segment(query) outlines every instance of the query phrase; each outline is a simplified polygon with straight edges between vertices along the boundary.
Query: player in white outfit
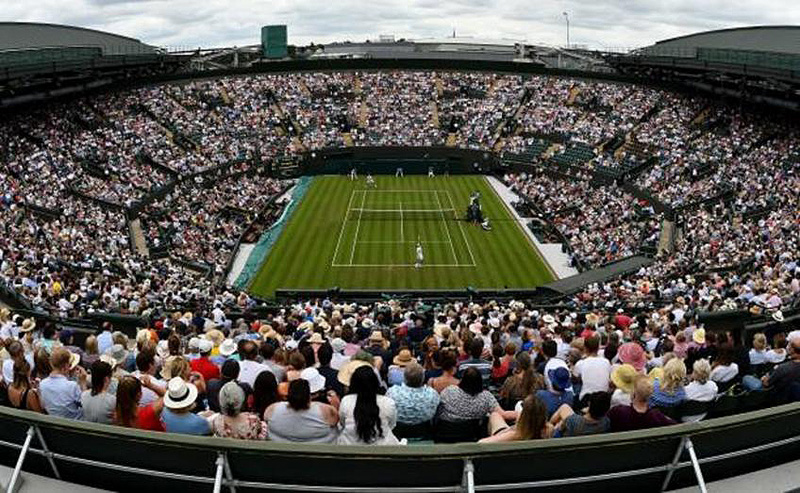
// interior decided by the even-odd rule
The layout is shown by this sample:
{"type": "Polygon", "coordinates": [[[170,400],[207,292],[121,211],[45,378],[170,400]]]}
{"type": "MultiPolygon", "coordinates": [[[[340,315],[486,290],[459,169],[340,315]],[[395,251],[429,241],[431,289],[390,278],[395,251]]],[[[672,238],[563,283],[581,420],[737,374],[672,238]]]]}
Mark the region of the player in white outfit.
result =
{"type": "Polygon", "coordinates": [[[375,181],[371,174],[367,174],[366,179],[366,186],[369,187],[377,188],[376,182],[375,181]]]}
{"type": "Polygon", "coordinates": [[[429,167],[428,173],[428,177],[430,178],[434,178],[435,177],[434,173],[434,169],[433,167],[429,167]]]}
{"type": "Polygon", "coordinates": [[[422,244],[418,241],[417,245],[416,246],[416,259],[415,268],[419,268],[423,266],[424,260],[424,254],[422,244]]]}
{"type": "Polygon", "coordinates": [[[349,175],[351,181],[355,181],[357,179],[357,175],[356,168],[352,168],[349,175]]]}

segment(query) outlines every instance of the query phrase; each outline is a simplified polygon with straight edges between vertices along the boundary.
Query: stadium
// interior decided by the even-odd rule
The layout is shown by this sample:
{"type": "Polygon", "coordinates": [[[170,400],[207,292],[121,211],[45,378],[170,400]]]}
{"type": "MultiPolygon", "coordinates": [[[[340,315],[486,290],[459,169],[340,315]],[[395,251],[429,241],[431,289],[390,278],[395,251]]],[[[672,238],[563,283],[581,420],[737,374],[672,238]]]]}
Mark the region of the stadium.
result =
{"type": "Polygon", "coordinates": [[[759,26],[714,30],[665,40],[624,53],[461,38],[290,46],[285,25],[264,26],[259,45],[170,52],[118,34],[65,25],[0,22],[0,357],[2,361],[0,481],[7,491],[102,490],[408,492],[672,490],[738,483],[773,491],[797,486],[798,474],[786,473],[800,454],[800,26],[759,26]]]}

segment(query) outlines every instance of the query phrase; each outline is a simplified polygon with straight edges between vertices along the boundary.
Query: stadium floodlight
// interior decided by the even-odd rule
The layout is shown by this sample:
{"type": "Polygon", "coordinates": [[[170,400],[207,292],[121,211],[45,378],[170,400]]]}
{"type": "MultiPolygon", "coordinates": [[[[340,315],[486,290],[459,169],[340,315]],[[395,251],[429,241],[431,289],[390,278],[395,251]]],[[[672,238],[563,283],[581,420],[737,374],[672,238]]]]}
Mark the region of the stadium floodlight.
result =
{"type": "Polygon", "coordinates": [[[570,30],[569,21],[569,16],[568,12],[564,11],[562,13],[566,21],[566,48],[569,49],[570,45],[570,33],[569,28],[570,30]]]}

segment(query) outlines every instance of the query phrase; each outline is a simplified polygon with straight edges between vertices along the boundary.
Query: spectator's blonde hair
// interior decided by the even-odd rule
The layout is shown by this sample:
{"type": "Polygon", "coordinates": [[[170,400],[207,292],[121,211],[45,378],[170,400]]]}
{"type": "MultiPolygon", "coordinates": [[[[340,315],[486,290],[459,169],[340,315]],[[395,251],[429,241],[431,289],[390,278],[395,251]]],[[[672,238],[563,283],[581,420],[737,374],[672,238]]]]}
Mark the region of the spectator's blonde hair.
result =
{"type": "Polygon", "coordinates": [[[86,338],[84,345],[85,351],[88,354],[98,354],[98,348],[97,339],[95,335],[91,335],[86,338]]]}
{"type": "Polygon", "coordinates": [[[711,365],[707,359],[701,359],[694,362],[693,369],[692,378],[696,381],[701,384],[705,384],[708,380],[710,376],[711,370],[711,365]]]}
{"type": "Polygon", "coordinates": [[[686,375],[686,369],[682,360],[675,358],[665,364],[663,374],[663,379],[660,386],[660,390],[671,393],[674,393],[681,385],[686,375]]]}
{"type": "Polygon", "coordinates": [[[766,337],[764,333],[756,333],[753,339],[753,348],[758,351],[762,351],[766,348],[767,344],[766,337]]]}
{"type": "Polygon", "coordinates": [[[648,401],[653,392],[653,384],[651,380],[646,375],[638,374],[634,377],[633,388],[633,392],[636,398],[642,401],[648,401]]]}

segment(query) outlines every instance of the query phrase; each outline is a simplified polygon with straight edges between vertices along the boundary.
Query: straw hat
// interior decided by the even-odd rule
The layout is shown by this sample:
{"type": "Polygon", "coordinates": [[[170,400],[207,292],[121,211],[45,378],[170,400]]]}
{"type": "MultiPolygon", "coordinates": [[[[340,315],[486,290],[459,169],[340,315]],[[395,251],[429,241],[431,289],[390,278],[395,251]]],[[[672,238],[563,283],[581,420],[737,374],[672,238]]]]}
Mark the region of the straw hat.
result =
{"type": "Polygon", "coordinates": [[[643,371],[646,362],[644,350],[642,348],[638,343],[630,342],[621,345],[618,351],[618,357],[620,362],[630,364],[638,371],[643,371]]]}
{"type": "Polygon", "coordinates": [[[623,364],[615,368],[611,375],[611,379],[615,386],[627,393],[632,393],[634,386],[634,380],[637,374],[636,368],[629,364],[623,364]]]}
{"type": "Polygon", "coordinates": [[[351,378],[355,370],[361,367],[366,366],[371,366],[368,362],[361,360],[352,360],[341,367],[338,373],[337,378],[340,383],[346,386],[349,386],[351,378]]]}
{"type": "Polygon", "coordinates": [[[318,332],[314,332],[308,339],[307,341],[311,344],[323,344],[326,342],[323,338],[318,332]]]}
{"type": "Polygon", "coordinates": [[[36,326],[36,322],[33,318],[29,318],[24,320],[21,327],[19,332],[21,333],[25,333],[30,332],[34,330],[36,326]]]}
{"type": "Polygon", "coordinates": [[[393,363],[398,366],[405,367],[415,360],[414,359],[409,349],[403,349],[399,351],[398,355],[393,358],[393,363]]]}
{"type": "Polygon", "coordinates": [[[103,356],[106,356],[112,359],[115,362],[112,364],[110,363],[112,367],[117,366],[123,364],[126,360],[128,356],[128,351],[120,344],[113,344],[110,348],[106,350],[103,356]]]}
{"type": "Polygon", "coordinates": [[[703,328],[699,328],[692,333],[692,338],[695,343],[700,344],[704,344],[706,340],[705,335],[706,337],[705,331],[703,328]]]}
{"type": "Polygon", "coordinates": [[[169,380],[167,388],[167,392],[164,398],[164,405],[170,409],[183,409],[193,404],[197,398],[198,390],[194,384],[186,382],[180,377],[176,376],[169,380]]]}
{"type": "Polygon", "coordinates": [[[219,351],[220,355],[227,357],[231,356],[237,349],[237,344],[231,339],[225,339],[219,347],[219,351]]]}
{"type": "Polygon", "coordinates": [[[206,339],[210,340],[215,346],[219,346],[225,339],[224,333],[217,329],[212,329],[205,334],[206,339]]]}
{"type": "Polygon", "coordinates": [[[782,323],[784,320],[784,314],[783,316],[782,311],[779,310],[772,314],[772,316],[773,320],[777,322],[782,323]]]}
{"type": "Polygon", "coordinates": [[[382,332],[376,330],[371,333],[369,337],[369,342],[372,343],[384,343],[385,341],[382,332]]]}

